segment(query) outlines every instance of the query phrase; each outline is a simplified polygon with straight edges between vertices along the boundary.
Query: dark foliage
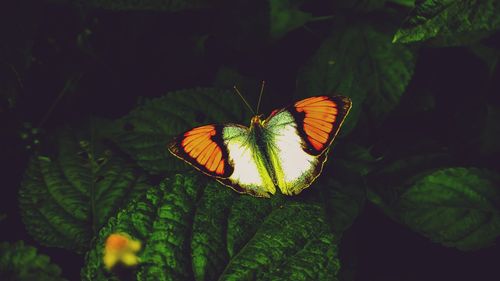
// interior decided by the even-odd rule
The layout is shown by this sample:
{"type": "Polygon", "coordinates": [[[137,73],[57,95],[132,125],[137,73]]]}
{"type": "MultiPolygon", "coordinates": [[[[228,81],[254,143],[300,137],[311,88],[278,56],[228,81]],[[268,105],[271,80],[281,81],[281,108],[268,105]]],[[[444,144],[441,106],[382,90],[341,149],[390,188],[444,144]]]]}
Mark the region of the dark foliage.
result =
{"type": "Polygon", "coordinates": [[[500,280],[496,267],[500,256],[500,66],[500,2],[493,0],[419,1],[397,0],[236,0],[232,1],[128,0],[22,0],[3,3],[0,12],[0,145],[3,194],[0,198],[0,280],[258,280],[500,280]],[[251,114],[231,88],[236,84],[252,105],[257,102],[260,80],[267,81],[261,111],[267,113],[304,97],[323,94],[340,94],[351,97],[354,105],[330,154],[329,160],[317,182],[297,196],[262,199],[239,194],[195,172],[167,152],[166,143],[174,136],[196,125],[229,122],[247,125],[251,114]],[[106,270],[103,264],[104,244],[109,234],[124,232],[142,243],[137,266],[106,270]]]}

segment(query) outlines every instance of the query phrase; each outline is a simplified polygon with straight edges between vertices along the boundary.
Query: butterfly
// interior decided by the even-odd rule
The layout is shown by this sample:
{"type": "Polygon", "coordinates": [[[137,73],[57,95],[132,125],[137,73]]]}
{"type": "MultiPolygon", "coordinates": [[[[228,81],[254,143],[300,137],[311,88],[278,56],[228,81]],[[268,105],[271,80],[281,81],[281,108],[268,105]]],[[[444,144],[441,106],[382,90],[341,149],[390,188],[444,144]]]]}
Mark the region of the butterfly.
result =
{"type": "Polygon", "coordinates": [[[286,195],[295,195],[311,185],[321,172],[331,145],[351,107],[351,101],[348,97],[340,96],[314,96],[296,102],[292,105],[272,112],[267,118],[263,119],[263,115],[256,115],[251,119],[249,128],[238,124],[210,124],[191,129],[175,138],[168,146],[169,151],[198,170],[240,193],[244,193],[259,197],[268,197],[278,191],[286,195]]]}

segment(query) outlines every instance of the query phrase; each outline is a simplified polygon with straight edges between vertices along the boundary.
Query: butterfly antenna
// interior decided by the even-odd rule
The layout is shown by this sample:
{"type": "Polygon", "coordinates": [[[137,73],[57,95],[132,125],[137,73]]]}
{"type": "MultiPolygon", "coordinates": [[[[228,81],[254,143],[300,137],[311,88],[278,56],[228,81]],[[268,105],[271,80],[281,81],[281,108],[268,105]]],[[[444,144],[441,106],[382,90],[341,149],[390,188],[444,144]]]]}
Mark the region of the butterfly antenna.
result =
{"type": "Polygon", "coordinates": [[[261,101],[262,96],[265,84],[265,83],[264,79],[261,84],[260,94],[259,95],[257,107],[256,111],[258,115],[259,112],[261,101]]]}
{"type": "Polygon", "coordinates": [[[240,92],[236,86],[237,85],[233,86],[234,89],[238,95],[239,95],[246,105],[255,116],[255,112],[254,111],[246,100],[240,92]]]}

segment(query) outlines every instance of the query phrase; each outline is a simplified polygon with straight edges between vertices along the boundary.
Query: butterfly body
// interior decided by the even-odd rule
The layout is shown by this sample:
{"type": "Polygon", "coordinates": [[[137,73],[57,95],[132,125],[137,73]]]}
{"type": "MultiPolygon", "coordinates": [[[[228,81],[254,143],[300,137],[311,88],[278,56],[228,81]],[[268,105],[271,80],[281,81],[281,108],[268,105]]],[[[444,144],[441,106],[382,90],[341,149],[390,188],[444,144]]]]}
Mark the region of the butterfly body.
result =
{"type": "Polygon", "coordinates": [[[172,154],[192,165],[197,169],[239,192],[261,197],[267,197],[278,192],[288,195],[294,195],[299,193],[310,185],[319,175],[327,158],[329,148],[351,106],[350,99],[340,96],[334,97],[321,96],[310,98],[297,102],[293,105],[282,109],[273,111],[269,117],[262,119],[262,115],[253,116],[249,127],[235,124],[215,125],[206,125],[192,129],[181,135],[169,144],[169,149],[172,154]]]}

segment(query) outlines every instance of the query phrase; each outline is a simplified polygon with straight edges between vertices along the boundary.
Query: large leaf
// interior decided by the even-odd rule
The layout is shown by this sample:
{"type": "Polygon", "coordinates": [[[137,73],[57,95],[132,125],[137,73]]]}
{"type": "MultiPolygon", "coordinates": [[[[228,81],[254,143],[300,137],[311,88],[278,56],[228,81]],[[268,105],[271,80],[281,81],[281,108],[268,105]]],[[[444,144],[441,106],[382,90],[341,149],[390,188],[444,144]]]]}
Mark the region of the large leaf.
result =
{"type": "Polygon", "coordinates": [[[434,241],[450,247],[455,247],[461,250],[473,250],[488,246],[493,243],[496,237],[500,236],[500,178],[493,173],[475,168],[445,168],[411,179],[407,190],[399,196],[398,200],[390,205],[396,218],[404,223],[417,232],[434,241]]]}
{"type": "Polygon", "coordinates": [[[455,45],[468,44],[481,38],[500,28],[500,3],[496,0],[448,0],[444,1],[440,0],[426,0],[419,4],[404,24],[402,28],[398,30],[394,36],[393,41],[404,43],[432,40],[434,44],[443,45],[455,45]]]}
{"type": "Polygon", "coordinates": [[[331,280],[335,280],[339,265],[337,254],[336,238],[330,231],[324,217],[324,210],[320,204],[299,202],[277,196],[272,199],[266,199],[241,196],[213,181],[207,184],[195,176],[176,175],[172,179],[162,182],[158,188],[151,189],[142,199],[132,203],[108,223],[100,233],[94,248],[86,256],[86,265],[82,271],[82,279],[87,280],[104,280],[115,278],[112,273],[106,272],[102,266],[103,244],[107,236],[116,232],[126,232],[136,239],[142,240],[146,247],[140,255],[141,263],[135,272],[131,270],[129,274],[135,274],[139,280],[331,280]]]}
{"type": "Polygon", "coordinates": [[[290,31],[304,25],[307,21],[311,19],[312,15],[308,13],[301,11],[299,8],[303,1],[289,0],[269,0],[270,10],[270,34],[271,38],[277,39],[283,36],[290,31]]]}
{"type": "MultiPolygon", "coordinates": [[[[396,159],[391,159],[390,155],[385,159],[381,159],[377,164],[373,171],[367,175],[367,179],[370,193],[369,199],[375,204],[384,209],[386,204],[390,205],[398,201],[400,197],[407,189],[406,182],[417,174],[424,173],[427,171],[441,169],[452,165],[457,162],[445,151],[424,152],[420,150],[405,156],[401,156],[396,159]]],[[[387,209],[385,211],[391,211],[387,209]]]]}
{"type": "Polygon", "coordinates": [[[324,168],[325,173],[331,172],[331,176],[325,175],[318,179],[318,183],[316,188],[320,190],[320,194],[324,204],[328,220],[334,233],[340,236],[354,221],[363,209],[366,197],[366,186],[364,176],[372,167],[374,161],[369,151],[365,148],[357,145],[345,143],[341,143],[336,145],[334,150],[331,153],[334,159],[330,160],[324,168]]]}
{"type": "Polygon", "coordinates": [[[375,123],[381,119],[398,104],[399,100],[412,76],[414,68],[414,55],[406,46],[391,44],[390,31],[368,24],[345,24],[337,23],[330,37],[325,40],[317,52],[300,72],[298,79],[298,93],[302,96],[337,93],[349,96],[353,102],[353,107],[341,132],[346,133],[355,126],[360,115],[363,111],[365,121],[375,123]]]}
{"type": "Polygon", "coordinates": [[[332,231],[339,236],[350,227],[359,214],[362,212],[366,198],[365,191],[365,184],[362,177],[356,177],[351,175],[352,181],[349,182],[345,180],[328,178],[322,187],[321,194],[323,196],[325,211],[327,215],[328,222],[330,223],[332,231]]]}
{"type": "Polygon", "coordinates": [[[248,111],[239,97],[230,91],[211,89],[193,89],[169,93],[166,96],[148,101],[143,105],[134,110],[120,120],[122,125],[117,130],[115,139],[119,146],[136,160],[140,166],[152,173],[162,173],[170,171],[179,171],[186,168],[183,162],[172,156],[166,148],[167,143],[179,134],[190,129],[195,126],[212,123],[238,122],[247,122],[249,118],[248,111]]]}
{"type": "Polygon", "coordinates": [[[50,258],[48,256],[37,253],[37,249],[33,247],[24,245],[22,241],[12,244],[4,242],[0,244],[0,280],[33,281],[31,280],[49,281],[66,280],[61,277],[61,269],[56,265],[50,262],[50,258]]]}
{"type": "Polygon", "coordinates": [[[29,233],[37,240],[44,245],[73,249],[80,252],[88,248],[91,239],[110,216],[115,214],[117,209],[127,204],[130,199],[136,197],[147,188],[146,179],[131,162],[115,151],[106,146],[101,142],[95,140],[95,133],[86,134],[67,129],[59,132],[56,143],[57,153],[53,156],[45,156],[39,155],[32,158],[24,177],[20,191],[20,204],[23,220],[29,233]]]}

